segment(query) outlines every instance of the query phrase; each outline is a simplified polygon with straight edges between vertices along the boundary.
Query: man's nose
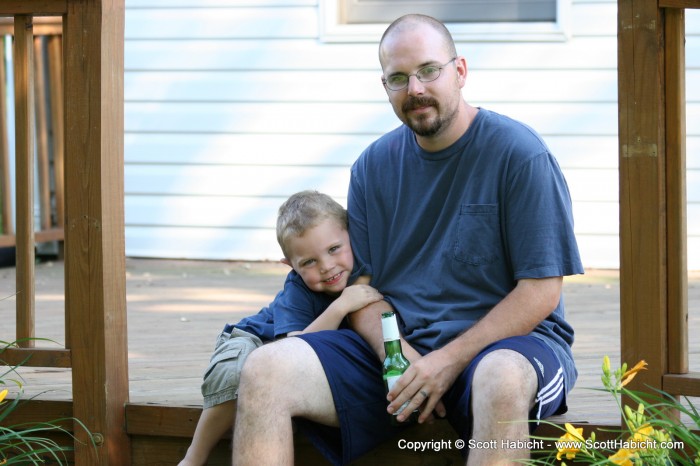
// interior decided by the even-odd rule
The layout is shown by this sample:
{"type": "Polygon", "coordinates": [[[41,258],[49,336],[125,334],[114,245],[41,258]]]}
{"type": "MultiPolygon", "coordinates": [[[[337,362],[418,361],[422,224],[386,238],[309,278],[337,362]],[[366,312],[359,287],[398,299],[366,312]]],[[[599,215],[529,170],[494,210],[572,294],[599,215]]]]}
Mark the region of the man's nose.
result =
{"type": "Polygon", "coordinates": [[[416,75],[409,75],[408,79],[407,90],[409,95],[421,95],[424,91],[424,84],[420,81],[416,75]]]}

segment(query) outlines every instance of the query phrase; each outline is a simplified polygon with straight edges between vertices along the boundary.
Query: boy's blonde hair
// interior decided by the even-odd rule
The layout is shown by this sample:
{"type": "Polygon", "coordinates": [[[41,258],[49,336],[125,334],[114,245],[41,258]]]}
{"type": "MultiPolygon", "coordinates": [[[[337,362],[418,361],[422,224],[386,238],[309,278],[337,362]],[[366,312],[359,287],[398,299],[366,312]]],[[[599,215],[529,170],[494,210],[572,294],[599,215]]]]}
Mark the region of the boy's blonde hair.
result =
{"type": "Polygon", "coordinates": [[[314,190],[307,190],[292,194],[280,207],[278,212],[276,232],[278,242],[285,257],[289,258],[287,246],[289,238],[302,236],[307,230],[316,226],[326,219],[335,220],[342,229],[347,230],[348,221],[346,209],[329,196],[314,190]]]}

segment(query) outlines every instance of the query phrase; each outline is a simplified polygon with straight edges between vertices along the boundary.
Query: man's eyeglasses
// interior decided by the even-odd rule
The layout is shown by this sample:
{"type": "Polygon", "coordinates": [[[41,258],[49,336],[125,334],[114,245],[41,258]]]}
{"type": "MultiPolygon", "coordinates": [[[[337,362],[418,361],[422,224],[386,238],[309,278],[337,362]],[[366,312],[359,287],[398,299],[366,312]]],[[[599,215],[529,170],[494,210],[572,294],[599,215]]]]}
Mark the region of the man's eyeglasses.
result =
{"type": "Polygon", "coordinates": [[[416,73],[410,74],[399,73],[393,74],[386,78],[382,76],[382,82],[389,90],[396,91],[402,90],[408,86],[410,77],[415,76],[420,82],[424,83],[434,81],[440,76],[442,69],[454,61],[458,57],[453,57],[451,60],[444,64],[439,66],[435,65],[429,65],[419,69],[416,73]]]}

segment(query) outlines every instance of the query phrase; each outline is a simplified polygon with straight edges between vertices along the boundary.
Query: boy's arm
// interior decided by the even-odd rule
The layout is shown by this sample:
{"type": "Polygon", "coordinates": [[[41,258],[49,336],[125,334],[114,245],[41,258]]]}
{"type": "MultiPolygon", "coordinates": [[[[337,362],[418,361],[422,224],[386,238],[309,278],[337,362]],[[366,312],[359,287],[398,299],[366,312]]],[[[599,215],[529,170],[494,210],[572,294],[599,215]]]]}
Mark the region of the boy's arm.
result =
{"type": "MultiPolygon", "coordinates": [[[[385,355],[381,325],[381,313],[394,311],[393,307],[387,302],[383,300],[368,305],[363,309],[357,311],[348,316],[350,327],[364,338],[376,352],[380,360],[384,359],[385,355]]],[[[404,355],[410,362],[414,362],[422,356],[401,337],[402,350],[404,355]]],[[[371,276],[362,276],[357,279],[355,283],[369,283],[371,276]]]]}
{"type": "MultiPolygon", "coordinates": [[[[361,310],[354,312],[348,316],[350,327],[363,337],[374,350],[381,361],[385,356],[384,345],[381,327],[381,313],[393,311],[392,305],[383,300],[371,304],[361,310]]],[[[423,356],[401,337],[402,352],[411,364],[423,356]]]]}
{"type": "Polygon", "coordinates": [[[372,303],[382,300],[383,296],[378,291],[366,284],[347,286],[338,298],[331,303],[328,308],[324,311],[302,331],[297,331],[289,332],[286,336],[291,336],[299,334],[308,333],[324,330],[333,330],[338,328],[346,316],[372,303]]]}

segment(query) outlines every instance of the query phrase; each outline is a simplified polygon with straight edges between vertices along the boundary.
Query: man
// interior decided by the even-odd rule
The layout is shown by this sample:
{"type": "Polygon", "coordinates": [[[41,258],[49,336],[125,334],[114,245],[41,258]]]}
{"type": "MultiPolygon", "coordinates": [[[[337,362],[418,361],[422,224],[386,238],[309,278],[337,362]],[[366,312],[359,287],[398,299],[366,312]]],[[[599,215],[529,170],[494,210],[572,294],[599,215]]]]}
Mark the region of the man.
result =
{"type": "MultiPolygon", "coordinates": [[[[531,424],[526,421],[566,411],[565,394],[575,383],[576,373],[571,352],[574,332],[565,320],[561,298],[562,276],[583,272],[575,240],[568,188],[557,164],[542,141],[529,127],[487,110],[471,107],[461,96],[468,72],[465,58],[458,56],[451,35],[441,23],[424,15],[407,15],[391,24],[380,41],[379,54],[385,88],[394,111],[404,124],[370,145],[353,166],[348,202],[350,230],[360,282],[370,281],[386,298],[350,316],[354,331],[323,332],[284,340],[254,351],[243,371],[234,441],[234,464],[293,464],[292,416],[327,457],[339,465],[350,462],[397,432],[390,427],[388,415],[408,401],[405,413],[421,408],[420,423],[435,415],[446,416],[464,441],[472,439],[475,445],[503,445],[500,440],[527,440],[531,424]],[[387,409],[379,361],[384,358],[378,313],[393,308],[398,313],[405,351],[412,364],[388,395],[390,402],[387,409]]],[[[511,464],[530,455],[525,448],[474,448],[466,452],[468,465],[511,464]]]]}

